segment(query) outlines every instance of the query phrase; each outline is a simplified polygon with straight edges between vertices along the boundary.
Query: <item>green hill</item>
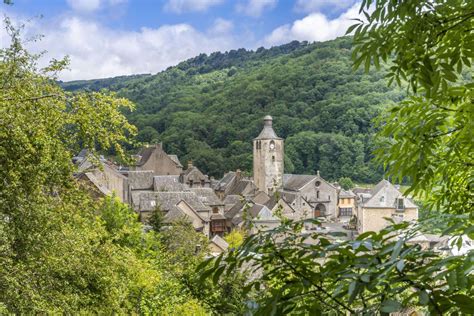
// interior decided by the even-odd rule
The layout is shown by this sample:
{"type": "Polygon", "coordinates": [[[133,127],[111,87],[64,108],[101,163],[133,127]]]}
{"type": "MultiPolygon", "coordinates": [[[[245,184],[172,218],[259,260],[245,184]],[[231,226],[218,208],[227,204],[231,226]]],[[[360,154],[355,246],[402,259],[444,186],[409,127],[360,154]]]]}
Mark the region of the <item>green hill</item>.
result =
{"type": "Polygon", "coordinates": [[[252,167],[252,140],[259,132],[262,126],[262,117],[267,114],[274,116],[274,127],[278,135],[286,139],[286,172],[303,173],[314,173],[318,169],[326,178],[334,180],[346,175],[359,182],[374,182],[381,178],[381,168],[371,162],[373,145],[373,120],[385,105],[403,98],[403,91],[388,88],[381,72],[364,73],[351,71],[351,38],[340,38],[332,41],[310,44],[303,42],[294,42],[269,49],[261,48],[253,52],[241,49],[223,53],[203,54],[188,60],[155,75],[141,75],[95,80],[62,83],[66,90],[108,88],[135,102],[138,108],[132,113],[127,113],[128,119],[139,128],[139,140],[147,142],[162,141],[168,153],[178,154],[184,164],[189,158],[204,171],[218,177],[226,171],[239,168],[250,172],[252,167]]]}

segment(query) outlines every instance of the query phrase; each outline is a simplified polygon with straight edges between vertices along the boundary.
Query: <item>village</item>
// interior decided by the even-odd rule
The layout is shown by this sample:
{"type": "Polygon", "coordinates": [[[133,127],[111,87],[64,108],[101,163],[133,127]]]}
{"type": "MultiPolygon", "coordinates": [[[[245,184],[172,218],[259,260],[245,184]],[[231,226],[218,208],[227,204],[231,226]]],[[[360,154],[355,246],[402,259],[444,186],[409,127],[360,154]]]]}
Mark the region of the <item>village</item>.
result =
{"type": "MultiPolygon", "coordinates": [[[[305,221],[304,231],[317,231],[325,233],[342,232],[350,239],[356,238],[359,234],[369,231],[379,231],[391,223],[390,219],[396,223],[403,221],[416,221],[418,217],[418,207],[412,200],[401,193],[399,187],[384,179],[371,188],[356,187],[350,190],[345,190],[337,183],[332,183],[324,179],[318,170],[315,175],[284,174],[284,140],[274,132],[272,116],[267,115],[263,120],[263,128],[259,135],[253,139],[253,177],[244,176],[240,170],[230,171],[225,174],[222,179],[215,179],[204,174],[190,161],[184,168],[177,156],[165,152],[161,143],[143,148],[135,157],[137,163],[128,167],[119,167],[104,158],[97,163],[90,159],[85,150],[73,158],[78,167],[77,177],[87,183],[96,196],[113,195],[130,206],[139,216],[140,221],[146,226],[151,215],[157,209],[163,213],[164,222],[169,224],[182,218],[192,224],[196,231],[201,232],[210,239],[210,247],[213,254],[220,254],[228,248],[228,243],[221,237],[235,229],[246,229],[251,234],[274,228],[280,225],[282,216],[292,220],[305,221]],[[311,219],[317,219],[320,225],[314,225],[311,219]]],[[[425,234],[417,237],[415,242],[431,248],[438,244],[446,244],[439,236],[425,234]]]]}

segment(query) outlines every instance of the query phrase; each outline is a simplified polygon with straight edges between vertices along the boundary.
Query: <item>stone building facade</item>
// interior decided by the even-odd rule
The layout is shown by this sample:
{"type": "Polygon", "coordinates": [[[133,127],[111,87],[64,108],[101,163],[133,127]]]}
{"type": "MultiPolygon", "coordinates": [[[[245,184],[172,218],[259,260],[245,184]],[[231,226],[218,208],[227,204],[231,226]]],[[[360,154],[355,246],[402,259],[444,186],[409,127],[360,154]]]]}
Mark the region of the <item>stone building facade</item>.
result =
{"type": "Polygon", "coordinates": [[[277,136],[273,129],[272,124],[273,118],[267,114],[264,119],[264,126],[260,134],[253,141],[253,171],[254,175],[253,179],[257,188],[261,191],[268,193],[274,192],[282,187],[283,182],[284,162],[284,144],[283,139],[277,136]]]}
{"type": "Polygon", "coordinates": [[[183,171],[183,167],[179,161],[178,157],[175,155],[168,155],[163,149],[161,144],[155,144],[154,146],[146,147],[141,150],[136,156],[137,161],[134,166],[130,166],[130,170],[134,171],[147,170],[153,170],[155,175],[180,175],[183,171]]]}

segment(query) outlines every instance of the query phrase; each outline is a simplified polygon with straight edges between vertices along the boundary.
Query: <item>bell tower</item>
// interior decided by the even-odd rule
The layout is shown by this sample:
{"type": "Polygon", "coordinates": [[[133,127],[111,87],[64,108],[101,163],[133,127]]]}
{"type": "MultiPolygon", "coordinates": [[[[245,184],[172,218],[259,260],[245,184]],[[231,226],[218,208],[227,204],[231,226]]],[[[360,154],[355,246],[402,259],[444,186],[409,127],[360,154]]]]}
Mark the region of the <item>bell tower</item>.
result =
{"type": "Polygon", "coordinates": [[[274,192],[282,186],[284,166],[284,143],[283,139],[278,137],[274,131],[272,126],[273,120],[271,116],[268,115],[264,117],[264,126],[260,134],[253,141],[253,176],[255,184],[259,190],[270,194],[274,192]]]}

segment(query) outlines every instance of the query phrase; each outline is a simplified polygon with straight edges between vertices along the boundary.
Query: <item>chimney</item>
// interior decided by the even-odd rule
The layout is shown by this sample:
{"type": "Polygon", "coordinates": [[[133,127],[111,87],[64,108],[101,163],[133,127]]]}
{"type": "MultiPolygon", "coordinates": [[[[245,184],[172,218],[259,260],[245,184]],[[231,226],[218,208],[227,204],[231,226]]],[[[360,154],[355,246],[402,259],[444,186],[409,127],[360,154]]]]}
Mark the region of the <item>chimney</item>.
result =
{"type": "Polygon", "coordinates": [[[191,169],[193,167],[193,163],[192,160],[189,160],[188,163],[188,169],[191,169]]]}
{"type": "Polygon", "coordinates": [[[241,177],[241,171],[242,170],[238,169],[236,171],[236,176],[239,180],[241,177]]]}

